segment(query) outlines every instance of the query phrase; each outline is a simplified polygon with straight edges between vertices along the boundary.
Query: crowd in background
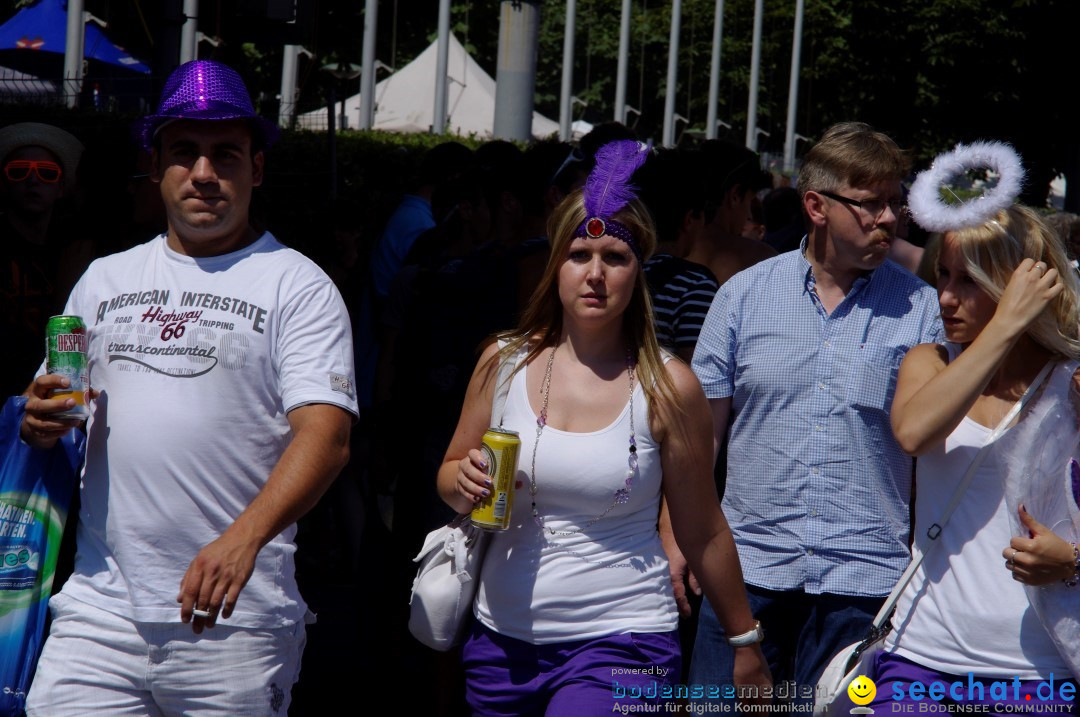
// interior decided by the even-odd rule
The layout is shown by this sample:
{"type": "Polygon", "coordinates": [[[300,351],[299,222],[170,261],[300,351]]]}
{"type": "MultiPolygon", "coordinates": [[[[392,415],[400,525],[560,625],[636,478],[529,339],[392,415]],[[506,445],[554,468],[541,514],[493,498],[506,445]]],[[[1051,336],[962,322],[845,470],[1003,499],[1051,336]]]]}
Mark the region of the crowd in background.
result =
{"type": "MultiPolygon", "coordinates": [[[[452,141],[429,150],[375,237],[359,235],[366,222],[328,205],[333,235],[280,238],[312,252],[339,288],[352,317],[361,417],[353,432],[352,460],[322,503],[300,524],[298,579],[320,622],[312,628],[293,707],[365,703],[374,697],[357,690],[356,674],[382,677],[390,698],[408,698],[411,712],[439,714],[459,711],[461,679],[454,656],[432,653],[411,640],[405,628],[414,557],[426,533],[453,517],[451,509],[438,497],[434,478],[452,436],[478,350],[486,337],[514,326],[548,260],[547,220],[560,201],[586,181],[597,149],[612,140],[635,138],[627,127],[606,123],[574,145],[546,139],[524,147],[500,140],[473,149],[452,141]],[[438,690],[412,689],[419,683],[439,685],[438,690]]],[[[788,179],[762,171],[755,153],[730,143],[711,141],[692,147],[659,150],[635,180],[659,230],[659,250],[646,266],[661,343],[688,363],[714,294],[731,276],[767,258],[797,249],[805,233],[802,205],[788,179]]],[[[148,240],[166,228],[160,197],[149,178],[149,157],[132,149],[119,155],[73,140],[71,156],[53,159],[75,163],[64,182],[30,184],[0,176],[0,344],[5,351],[4,396],[22,393],[40,361],[46,319],[62,311],[69,291],[90,261],[148,240]]],[[[937,238],[908,223],[892,248],[896,262],[932,283],[937,238]]],[[[1049,218],[1074,257],[1080,246],[1080,216],[1058,213],[1049,218]]],[[[722,492],[724,459],[716,474],[722,492]]]]}

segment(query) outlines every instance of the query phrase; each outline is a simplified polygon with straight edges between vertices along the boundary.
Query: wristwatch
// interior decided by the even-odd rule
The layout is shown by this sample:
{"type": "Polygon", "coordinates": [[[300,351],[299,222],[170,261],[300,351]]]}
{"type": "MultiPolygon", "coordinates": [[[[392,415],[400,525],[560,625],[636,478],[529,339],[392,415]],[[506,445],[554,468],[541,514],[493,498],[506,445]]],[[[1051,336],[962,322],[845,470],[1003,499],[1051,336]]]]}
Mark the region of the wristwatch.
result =
{"type": "Polygon", "coordinates": [[[755,644],[763,640],[765,634],[760,622],[756,620],[754,629],[744,633],[726,638],[728,644],[734,647],[741,647],[755,644]]]}

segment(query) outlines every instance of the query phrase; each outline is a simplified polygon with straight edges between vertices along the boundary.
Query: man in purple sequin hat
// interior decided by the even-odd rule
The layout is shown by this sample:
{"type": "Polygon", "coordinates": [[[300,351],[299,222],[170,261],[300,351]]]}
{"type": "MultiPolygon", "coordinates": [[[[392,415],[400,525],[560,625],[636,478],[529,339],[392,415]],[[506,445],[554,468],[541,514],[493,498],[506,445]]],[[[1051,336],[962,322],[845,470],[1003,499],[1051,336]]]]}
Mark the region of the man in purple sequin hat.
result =
{"type": "MultiPolygon", "coordinates": [[[[28,702],[28,715],[201,714],[285,714],[299,669],[308,611],[294,580],[295,521],[314,505],[347,460],[349,431],[356,411],[350,329],[346,308],[332,282],[315,264],[250,226],[248,212],[254,188],[262,182],[266,148],[278,131],[255,113],[242,79],[231,69],[216,62],[196,61],[179,67],[168,80],[157,112],[136,124],[137,138],[152,154],[151,178],[160,185],[168,220],[168,232],[142,245],[93,263],[73,291],[64,312],[86,318],[91,382],[97,392],[89,420],[75,573],[51,604],[54,620],[28,702]]],[[[69,402],[47,397],[64,379],[41,373],[32,384],[21,435],[30,444],[46,449],[76,423],[52,417],[69,402]]]]}

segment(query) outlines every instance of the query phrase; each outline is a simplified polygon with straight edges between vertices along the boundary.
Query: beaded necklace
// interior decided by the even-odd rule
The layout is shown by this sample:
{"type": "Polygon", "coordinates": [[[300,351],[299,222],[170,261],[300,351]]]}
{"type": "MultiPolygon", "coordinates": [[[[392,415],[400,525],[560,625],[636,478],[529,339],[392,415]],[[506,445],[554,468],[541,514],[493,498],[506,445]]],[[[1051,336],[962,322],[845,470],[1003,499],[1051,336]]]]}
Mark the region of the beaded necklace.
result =
{"type": "Polygon", "coordinates": [[[534,520],[543,533],[552,536],[560,535],[567,536],[581,533],[606,516],[617,506],[626,503],[629,499],[634,478],[637,473],[638,463],[634,421],[633,401],[635,377],[631,350],[627,350],[626,362],[629,387],[629,402],[630,426],[628,468],[623,486],[614,492],[612,503],[602,512],[592,517],[576,530],[559,531],[546,527],[544,519],[539,513],[536,502],[537,490],[535,462],[538,444],[547,420],[547,413],[553,362],[558,347],[556,343],[549,355],[541,387],[543,401],[540,413],[537,419],[536,437],[532,452],[530,482],[530,491],[532,514],[534,520]]]}

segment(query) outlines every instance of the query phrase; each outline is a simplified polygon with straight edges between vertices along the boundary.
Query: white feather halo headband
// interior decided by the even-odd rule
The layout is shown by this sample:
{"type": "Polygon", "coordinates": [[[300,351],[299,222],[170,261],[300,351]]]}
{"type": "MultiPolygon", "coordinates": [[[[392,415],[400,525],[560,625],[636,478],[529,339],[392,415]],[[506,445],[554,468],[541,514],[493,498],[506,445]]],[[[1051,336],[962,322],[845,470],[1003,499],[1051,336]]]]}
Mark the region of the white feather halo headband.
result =
{"type": "Polygon", "coordinates": [[[981,224],[988,221],[1012,204],[1020,192],[1025,173],[1019,156],[1010,145],[1000,142],[976,142],[968,145],[958,144],[954,150],[938,155],[931,167],[918,175],[909,194],[908,201],[913,217],[918,224],[928,231],[944,232],[981,224]],[[995,187],[978,198],[955,205],[948,205],[941,201],[941,186],[958,175],[969,170],[988,168],[999,174],[999,181],[995,187]]]}

